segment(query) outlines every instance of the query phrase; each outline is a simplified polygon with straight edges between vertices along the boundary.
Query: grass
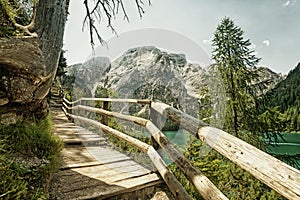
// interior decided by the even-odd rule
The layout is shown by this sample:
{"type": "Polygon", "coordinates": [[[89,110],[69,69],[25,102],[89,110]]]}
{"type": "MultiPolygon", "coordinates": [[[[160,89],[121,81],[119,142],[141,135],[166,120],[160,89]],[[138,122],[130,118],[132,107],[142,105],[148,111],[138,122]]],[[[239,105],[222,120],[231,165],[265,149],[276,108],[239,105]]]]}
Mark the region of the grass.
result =
{"type": "Polygon", "coordinates": [[[59,153],[63,146],[63,145],[59,138],[52,134],[52,124],[50,119],[46,118],[36,123],[28,122],[19,123],[12,125],[0,125],[0,199],[47,199],[47,188],[50,177],[58,168],[59,160],[59,153]]]}

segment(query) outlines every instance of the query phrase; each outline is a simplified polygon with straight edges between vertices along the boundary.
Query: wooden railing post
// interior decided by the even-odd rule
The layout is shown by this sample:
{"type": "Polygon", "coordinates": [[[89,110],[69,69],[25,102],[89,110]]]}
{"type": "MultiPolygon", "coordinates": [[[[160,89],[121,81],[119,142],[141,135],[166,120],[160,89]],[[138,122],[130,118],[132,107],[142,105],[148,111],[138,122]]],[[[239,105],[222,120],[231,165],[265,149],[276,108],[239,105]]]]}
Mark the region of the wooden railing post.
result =
{"type": "MultiPolygon", "coordinates": [[[[101,122],[102,124],[107,125],[108,125],[108,117],[106,115],[102,115],[101,122]]],[[[109,102],[107,101],[103,101],[103,108],[102,106],[103,109],[108,111],[109,109],[109,102]]]]}
{"type": "MultiPolygon", "coordinates": [[[[153,124],[160,130],[162,130],[163,126],[164,126],[163,121],[164,116],[163,116],[156,111],[150,107],[150,122],[151,120],[153,124]]],[[[162,152],[157,150],[161,149],[160,146],[154,138],[155,137],[151,136],[151,140],[153,148],[159,152],[162,157],[161,153],[162,152]]]]}
{"type": "Polygon", "coordinates": [[[240,139],[229,134],[219,129],[210,126],[199,120],[168,105],[158,102],[152,102],[151,107],[161,114],[175,122],[180,123],[181,127],[190,132],[203,142],[205,143],[242,168],[250,173],[258,179],[288,199],[300,199],[300,171],[275,158],[240,139]]]}
{"type": "MultiPolygon", "coordinates": [[[[108,117],[112,117],[126,121],[145,127],[151,133],[153,141],[153,147],[149,148],[148,150],[155,147],[159,149],[157,144],[164,149],[169,156],[193,184],[205,199],[227,199],[211,181],[206,177],[187,160],[184,156],[176,147],[176,146],[169,142],[165,135],[160,131],[163,127],[165,120],[158,111],[151,110],[153,111],[150,114],[151,118],[156,124],[156,125],[151,121],[146,119],[114,112],[109,111],[102,109],[86,106],[76,106],[71,109],[81,109],[89,112],[93,112],[108,116],[108,117]]],[[[162,176],[172,192],[177,199],[188,199],[188,197],[182,197],[186,192],[176,190],[180,187],[172,188],[174,187],[171,182],[174,182],[169,175],[165,175],[165,173],[161,170],[167,166],[164,163],[164,167],[158,163],[163,163],[162,158],[156,159],[153,156],[151,151],[148,155],[154,159],[152,161],[155,167],[162,176]]],[[[79,120],[83,122],[91,122],[91,120],[78,116],[71,115],[72,117],[79,120]]],[[[112,99],[105,100],[104,101],[112,102],[112,99]]],[[[101,123],[100,127],[106,127],[101,123]]],[[[128,136],[125,137],[128,138],[128,136]]]]}

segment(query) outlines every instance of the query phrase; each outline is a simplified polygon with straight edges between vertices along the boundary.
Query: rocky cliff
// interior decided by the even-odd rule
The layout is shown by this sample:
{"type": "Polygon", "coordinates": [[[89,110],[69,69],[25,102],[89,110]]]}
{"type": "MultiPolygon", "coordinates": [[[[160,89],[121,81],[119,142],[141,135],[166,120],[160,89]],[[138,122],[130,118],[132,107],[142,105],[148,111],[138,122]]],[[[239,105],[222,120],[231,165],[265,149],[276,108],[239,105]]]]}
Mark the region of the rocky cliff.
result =
{"type": "Polygon", "coordinates": [[[68,76],[74,76],[75,78],[74,86],[75,86],[73,89],[81,90],[84,95],[87,96],[94,96],[98,83],[102,76],[103,76],[108,73],[108,72],[110,68],[110,62],[108,58],[104,57],[98,57],[91,59],[86,62],[68,66],[66,69],[67,73],[65,74],[68,76]]]}
{"type": "MultiPolygon", "coordinates": [[[[95,58],[83,64],[71,66],[67,69],[69,74],[75,74],[78,85],[85,85],[91,90],[93,95],[97,95],[104,88],[114,91],[115,96],[119,98],[133,98],[150,99],[156,101],[162,101],[192,115],[196,116],[200,106],[198,101],[202,89],[205,84],[215,84],[217,77],[212,77],[213,74],[210,69],[204,68],[197,64],[189,63],[184,54],[167,53],[153,46],[131,48],[111,63],[105,58],[95,58]]],[[[277,74],[266,68],[260,68],[260,81],[267,83],[271,87],[284,78],[279,74],[277,74]]]]}

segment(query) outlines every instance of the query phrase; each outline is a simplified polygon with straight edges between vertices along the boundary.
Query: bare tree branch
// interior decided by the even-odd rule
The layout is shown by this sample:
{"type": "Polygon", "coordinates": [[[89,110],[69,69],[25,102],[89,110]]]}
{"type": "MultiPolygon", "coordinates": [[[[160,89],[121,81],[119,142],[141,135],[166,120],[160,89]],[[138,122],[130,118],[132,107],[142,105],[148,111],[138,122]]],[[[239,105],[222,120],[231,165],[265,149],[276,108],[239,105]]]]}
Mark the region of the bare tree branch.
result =
{"type": "Polygon", "coordinates": [[[143,1],[139,0],[134,0],[136,1],[136,5],[139,13],[140,18],[142,18],[142,16],[145,12],[142,6],[141,5],[141,4],[144,5],[143,1]]]}
{"type": "MultiPolygon", "coordinates": [[[[90,42],[93,47],[95,44],[94,35],[95,33],[97,37],[100,43],[100,44],[105,45],[105,41],[101,36],[99,32],[99,31],[95,25],[95,22],[101,23],[105,20],[107,24],[107,28],[108,28],[113,32],[111,33],[117,34],[116,30],[114,28],[113,23],[113,19],[115,19],[117,14],[119,14],[119,9],[121,10],[123,17],[123,19],[129,22],[129,16],[128,16],[124,5],[123,0],[95,0],[91,1],[87,0],[84,0],[84,4],[86,12],[86,15],[83,22],[83,26],[82,29],[84,30],[86,24],[88,26],[90,37],[90,42]]],[[[138,11],[139,17],[142,17],[145,12],[144,7],[144,1],[146,0],[135,0],[135,3],[137,7],[138,11]]],[[[151,0],[147,0],[150,7],[151,3],[151,0]]]]}
{"type": "Polygon", "coordinates": [[[120,3],[124,16],[123,20],[124,19],[125,20],[126,19],[129,23],[129,18],[127,14],[122,0],[118,0],[119,4],[120,3]]]}
{"type": "Polygon", "coordinates": [[[90,36],[90,42],[93,48],[95,44],[93,35],[94,33],[95,32],[100,43],[102,44],[106,43],[105,42],[98,32],[98,31],[94,25],[94,20],[92,16],[91,15],[88,3],[88,0],[84,0],[84,4],[86,9],[86,16],[83,23],[85,24],[86,23],[88,24],[90,36]]]}

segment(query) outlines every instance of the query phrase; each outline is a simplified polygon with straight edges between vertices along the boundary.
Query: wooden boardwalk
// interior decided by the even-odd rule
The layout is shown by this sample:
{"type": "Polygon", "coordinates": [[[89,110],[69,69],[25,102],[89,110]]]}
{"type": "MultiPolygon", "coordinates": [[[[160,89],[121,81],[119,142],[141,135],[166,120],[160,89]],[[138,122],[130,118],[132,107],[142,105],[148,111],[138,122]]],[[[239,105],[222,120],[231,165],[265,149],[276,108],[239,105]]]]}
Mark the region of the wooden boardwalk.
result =
{"type": "MultiPolygon", "coordinates": [[[[60,170],[54,176],[51,183],[50,192],[50,199],[104,199],[131,192],[157,185],[162,183],[160,176],[148,169],[142,166],[126,155],[119,152],[111,148],[104,137],[89,131],[70,122],[59,107],[51,107],[51,115],[54,123],[55,133],[64,141],[65,146],[61,154],[62,157],[60,170]]],[[[141,199],[151,199],[148,196],[141,199]]]]}
{"type": "Polygon", "coordinates": [[[148,100],[126,99],[94,98],[82,98],[72,103],[64,98],[62,104],[61,99],[57,99],[59,103],[52,104],[52,113],[54,120],[56,132],[64,141],[66,145],[62,153],[62,161],[61,170],[56,174],[50,190],[50,199],[123,199],[162,200],[175,198],[164,188],[158,190],[159,196],[156,189],[166,184],[168,188],[177,199],[192,199],[168,168],[153,146],[160,146],[169,156],[180,170],[195,187],[204,199],[228,199],[206,176],[187,159],[184,156],[176,146],[171,143],[155,124],[161,125],[159,120],[162,116],[173,121],[210,146],[227,158],[256,177],[262,182],[278,192],[288,199],[300,199],[299,171],[249,144],[219,129],[209,126],[201,121],[166,104],[159,102],[149,102],[148,100]],[[147,154],[163,179],[164,183],[156,173],[140,165],[127,156],[110,148],[105,138],[77,126],[69,122],[62,111],[59,104],[63,105],[64,110],[68,116],[85,124],[96,127],[136,147],[147,154]],[[117,131],[91,119],[77,115],[82,111],[112,117],[139,125],[146,128],[152,136],[152,146],[144,143],[123,133],[117,131]],[[151,106],[150,117],[153,121],[129,115],[109,111],[108,102],[119,102],[147,104],[151,106]],[[81,102],[94,101],[102,102],[104,109],[87,106],[81,102]],[[148,188],[155,188],[151,195],[148,188]]]}

